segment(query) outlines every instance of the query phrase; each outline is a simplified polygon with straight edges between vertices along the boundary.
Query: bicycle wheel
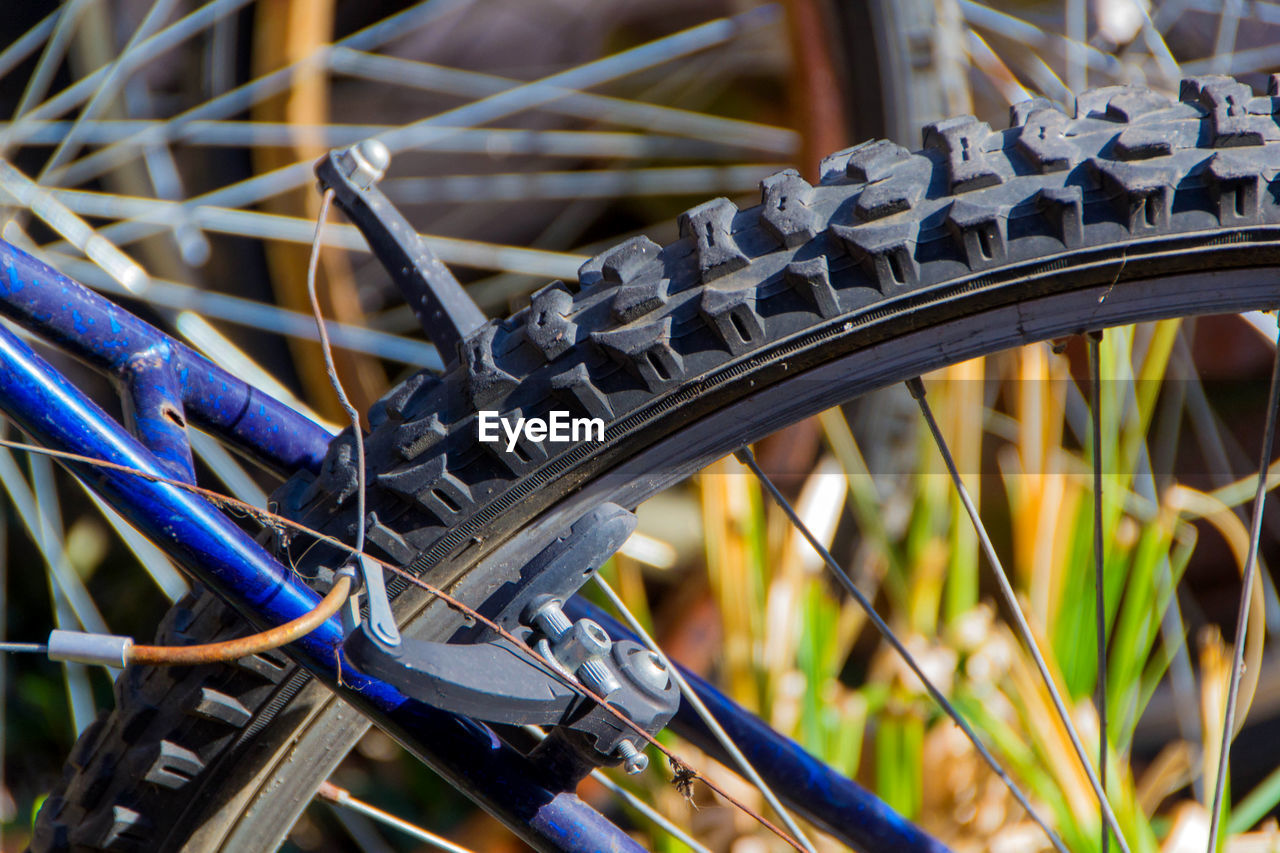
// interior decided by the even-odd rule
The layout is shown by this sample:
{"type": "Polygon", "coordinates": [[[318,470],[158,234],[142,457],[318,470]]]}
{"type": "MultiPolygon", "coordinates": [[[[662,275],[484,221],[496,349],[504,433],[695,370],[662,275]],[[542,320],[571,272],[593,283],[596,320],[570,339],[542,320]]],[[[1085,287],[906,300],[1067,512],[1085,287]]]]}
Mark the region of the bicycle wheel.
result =
{"type": "MultiPolygon", "coordinates": [[[[786,51],[760,27],[778,20],[773,13],[716,21],[737,10],[719,2],[622,4],[582,13],[563,4],[452,2],[345,4],[218,2],[189,4],[164,1],[149,6],[87,2],[28,4],[2,26],[14,41],[0,45],[0,96],[15,116],[0,127],[4,155],[47,191],[56,208],[80,216],[147,270],[146,293],[130,291],[39,218],[4,194],[6,234],[61,269],[119,297],[216,358],[250,355],[235,366],[292,403],[307,397],[325,415],[329,390],[314,349],[311,317],[299,312],[299,225],[309,229],[315,199],[261,187],[238,199],[210,199],[209,192],[238,191],[275,167],[321,154],[324,148],[425,119],[445,129],[398,160],[385,188],[414,218],[444,236],[436,248],[471,270],[472,291],[486,307],[503,312],[549,275],[572,276],[586,254],[577,251],[671,216],[693,196],[740,191],[791,159],[796,134],[753,119],[776,120],[786,51]],[[504,92],[569,68],[579,76],[561,81],[581,89],[541,101],[506,97],[506,108],[490,113],[504,92]],[[589,63],[653,36],[658,44],[636,62],[589,63]],[[220,335],[223,321],[271,335],[220,335]],[[527,39],[529,25],[559,33],[555,39],[527,39]],[[295,348],[292,362],[283,357],[282,333],[295,348]]],[[[128,688],[143,708],[125,738],[149,741],[132,756],[185,744],[180,762],[191,769],[190,744],[211,755],[231,733],[260,742],[243,712],[298,688],[284,657],[268,656],[214,683],[158,675],[128,688]],[[150,708],[185,703],[204,727],[172,739],[150,708]]],[[[338,334],[340,370],[367,405],[386,388],[386,372],[432,364],[438,358],[386,298],[390,283],[374,265],[357,263],[359,288],[351,269],[331,268],[327,312],[347,324],[338,334]]],[[[182,599],[163,629],[171,640],[234,631],[239,620],[199,595],[184,597],[185,582],[160,555],[135,537],[129,542],[169,600],[182,599]]],[[[102,620],[72,571],[54,578],[73,587],[69,609],[55,586],[59,619],[93,629],[128,621],[106,590],[102,620]]],[[[264,505],[264,485],[211,443],[197,442],[196,452],[237,496],[264,505]]],[[[37,459],[29,486],[21,474],[6,483],[15,503],[39,504],[58,518],[60,494],[51,469],[37,459]]],[[[73,727],[91,722],[98,678],[72,668],[68,686],[73,727]]],[[[161,768],[149,785],[176,787],[161,812],[200,788],[161,768]]],[[[43,769],[21,773],[23,808],[46,786],[43,769]]],[[[62,532],[32,533],[57,572],[62,532]]],[[[75,499],[64,495],[67,515],[59,520],[73,536],[75,499]]],[[[147,588],[145,604],[161,597],[147,588]]]]}
{"type": "MultiPolygon", "coordinates": [[[[1267,308],[1280,304],[1272,243],[1280,212],[1263,176],[1274,147],[1269,98],[1255,98],[1233,80],[1211,79],[1189,84],[1176,104],[1142,89],[1107,89],[1084,94],[1074,119],[1034,100],[1014,109],[1014,127],[998,133],[969,118],[939,123],[927,131],[925,152],[914,154],[889,143],[869,143],[829,157],[818,186],[785,172],[765,181],[762,206],[740,211],[722,199],[692,209],[681,218],[684,238],[664,248],[637,238],[585,264],[577,291],[553,285],[535,295],[532,306],[495,326],[490,362],[512,380],[497,387],[472,380],[464,369],[442,380],[420,373],[373,408],[369,438],[370,510],[379,517],[369,539],[386,556],[464,594],[483,588],[499,549],[519,547],[521,531],[554,529],[593,502],[608,499],[631,505],[737,447],[864,391],[1009,346],[1140,320],[1267,308]],[[607,420],[604,442],[526,447],[510,456],[476,442],[476,408],[536,413],[561,404],[607,420]],[[546,321],[562,333],[554,340],[538,331],[546,321]]],[[[305,801],[327,771],[351,712],[291,675],[280,700],[244,719],[239,749],[276,753],[247,772],[171,741],[129,744],[161,718],[185,714],[171,698],[151,712],[125,695],[113,717],[81,739],[64,790],[42,812],[38,845],[175,842],[171,817],[147,808],[128,775],[132,772],[198,777],[202,790],[237,802],[197,803],[192,811],[235,810],[235,824],[219,821],[224,845],[278,837],[281,810],[305,801]]],[[[319,479],[299,474],[275,496],[291,516],[332,534],[351,533],[349,440],[339,438],[319,479]]],[[[410,591],[396,605],[409,630],[438,635],[455,624],[410,591]]],[[[221,703],[222,690],[200,685],[192,672],[190,696],[221,703]]],[[[179,616],[173,630],[188,630],[190,619],[179,616]]],[[[318,547],[306,560],[324,562],[318,547]]]]}

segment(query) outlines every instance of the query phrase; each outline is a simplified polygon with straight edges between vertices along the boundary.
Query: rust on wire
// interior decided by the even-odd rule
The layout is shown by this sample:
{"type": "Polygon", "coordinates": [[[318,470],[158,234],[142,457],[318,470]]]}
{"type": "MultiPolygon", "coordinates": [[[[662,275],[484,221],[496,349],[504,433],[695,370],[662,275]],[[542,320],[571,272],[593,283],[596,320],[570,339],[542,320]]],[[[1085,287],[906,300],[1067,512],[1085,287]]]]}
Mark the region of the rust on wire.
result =
{"type": "MultiPolygon", "coordinates": [[[[46,455],[55,458],[110,469],[198,494],[220,508],[242,512],[264,525],[276,529],[283,527],[305,534],[354,555],[354,548],[341,540],[310,528],[300,523],[212,490],[110,461],[0,438],[0,447],[46,455]]],[[[674,769],[673,786],[686,797],[691,793],[693,781],[698,781],[793,848],[803,853],[804,848],[789,834],[730,794],[722,787],[694,769],[674,752],[636,724],[611,702],[561,672],[559,676],[566,686],[597,703],[665,756],[674,769]]],[[[479,622],[514,644],[523,655],[532,662],[558,672],[550,663],[522,640],[473,608],[446,592],[397,566],[367,555],[365,556],[385,570],[390,571],[442,601],[451,608],[479,622]]]]}

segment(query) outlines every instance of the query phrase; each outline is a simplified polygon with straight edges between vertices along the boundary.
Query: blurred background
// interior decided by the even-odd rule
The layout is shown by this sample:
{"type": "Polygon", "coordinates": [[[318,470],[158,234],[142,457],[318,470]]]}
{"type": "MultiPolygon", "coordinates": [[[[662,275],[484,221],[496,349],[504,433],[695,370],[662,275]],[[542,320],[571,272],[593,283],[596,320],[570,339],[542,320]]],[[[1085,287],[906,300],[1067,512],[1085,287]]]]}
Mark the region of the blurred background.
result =
{"type": "MultiPolygon", "coordinates": [[[[1036,95],[1074,109],[1073,91],[1136,82],[1176,97],[1183,76],[1232,73],[1264,93],[1280,59],[1280,5],[1254,0],[983,2],[976,0],[680,0],[434,0],[424,3],[318,0],[24,0],[0,14],[0,152],[50,200],[114,241],[146,275],[142,288],[93,263],[10,185],[0,186],[5,236],[321,420],[340,421],[306,311],[305,268],[319,198],[308,180],[276,181],[279,169],[392,127],[423,122],[382,185],[491,316],[517,309],[550,278],[572,280],[583,260],[635,233],[669,243],[680,211],[716,195],[754,205],[761,177],[788,166],[814,180],[821,156],[872,136],[918,148],[922,124],[965,112],[1003,129],[1010,104],[1036,95]],[[528,103],[495,111],[489,95],[573,69],[554,98],[530,87],[528,103]],[[696,49],[671,36],[725,17],[740,25],[723,33],[702,29],[696,49]]],[[[1134,850],[1181,852],[1205,828],[1239,579],[1272,344],[1238,317],[1118,329],[1103,340],[1107,478],[1106,528],[1113,798],[1134,850]]],[[[1043,837],[824,574],[819,561],[731,459],[640,507],[641,532],[604,572],[670,654],[959,850],[1036,850],[1043,837]]],[[[1097,847],[1096,806],[1028,658],[1001,615],[973,533],[908,395],[894,388],[793,427],[757,448],[762,464],[1052,819],[1073,851],[1097,847]]],[[[1096,740],[1094,622],[1084,348],[1064,341],[957,366],[929,379],[931,401],[1082,728],[1096,740]]],[[[47,461],[0,451],[3,637],[37,640],[55,623],[147,636],[185,584],[170,565],[47,461]]],[[[113,702],[105,673],[17,657],[3,659],[3,849],[19,849],[79,730],[113,702]]],[[[325,313],[340,323],[338,369],[361,410],[413,371],[440,363],[388,279],[349,229],[333,226],[323,264],[325,313]]],[[[1277,849],[1279,668],[1258,658],[1280,609],[1268,572],[1249,649],[1252,708],[1232,765],[1231,850],[1277,849]]],[[[367,735],[333,780],[358,795],[478,850],[518,850],[520,845],[376,731],[367,735]]],[[[714,850],[780,850],[746,817],[699,794],[689,802],[657,771],[620,779],[714,850]]],[[[409,850],[414,843],[317,804],[290,835],[293,850],[409,850]]],[[[202,480],[262,506],[274,483],[206,441],[198,443],[202,480]]],[[[589,781],[582,793],[656,849],[686,849],[589,781]]],[[[115,394],[101,379],[62,357],[50,358],[114,412],[115,394]]],[[[756,809],[758,793],[704,757],[694,763],[756,809]]],[[[1272,504],[1262,545],[1268,565],[1280,558],[1280,517],[1272,504]]]]}

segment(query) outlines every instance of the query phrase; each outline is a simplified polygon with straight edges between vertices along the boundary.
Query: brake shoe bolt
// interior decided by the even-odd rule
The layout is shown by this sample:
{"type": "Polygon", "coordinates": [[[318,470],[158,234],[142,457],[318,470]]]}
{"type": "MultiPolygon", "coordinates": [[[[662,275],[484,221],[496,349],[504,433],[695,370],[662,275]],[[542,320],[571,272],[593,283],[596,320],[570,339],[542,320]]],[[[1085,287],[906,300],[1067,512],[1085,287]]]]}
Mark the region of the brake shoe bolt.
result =
{"type": "Polygon", "coordinates": [[[637,749],[634,743],[628,740],[624,740],[619,743],[616,751],[623,760],[624,771],[630,775],[636,775],[647,769],[649,762],[647,755],[637,749]]]}

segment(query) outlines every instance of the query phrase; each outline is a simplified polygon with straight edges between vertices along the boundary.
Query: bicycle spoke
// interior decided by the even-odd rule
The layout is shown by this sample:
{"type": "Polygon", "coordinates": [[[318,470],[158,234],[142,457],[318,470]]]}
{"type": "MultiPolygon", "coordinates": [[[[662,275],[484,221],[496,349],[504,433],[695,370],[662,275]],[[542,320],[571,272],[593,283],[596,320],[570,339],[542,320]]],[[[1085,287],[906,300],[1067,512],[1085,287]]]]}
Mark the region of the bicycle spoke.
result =
{"type": "MultiPolygon", "coordinates": [[[[211,318],[279,335],[317,341],[319,337],[313,320],[310,316],[274,305],[223,293],[200,289],[191,285],[152,277],[147,294],[148,302],[159,307],[191,311],[207,319],[211,318]]],[[[331,338],[341,348],[370,354],[409,365],[439,369],[443,364],[435,347],[424,341],[329,320],[325,323],[331,338]]],[[[39,256],[52,266],[84,284],[114,295],[128,295],[119,285],[92,263],[57,252],[42,252],[39,246],[23,245],[24,249],[39,256]]],[[[421,328],[415,321],[412,330],[421,328]]]]}
{"type": "MultiPolygon", "coordinates": [[[[453,132],[457,127],[491,122],[562,98],[567,91],[596,86],[725,43],[744,31],[767,25],[778,17],[778,8],[766,5],[730,18],[719,19],[643,44],[638,47],[521,85],[395,129],[376,138],[385,143],[392,154],[420,147],[453,132]]],[[[245,179],[189,200],[192,206],[218,206],[232,209],[247,206],[312,181],[312,162],[301,161],[245,179]]],[[[147,222],[124,222],[102,228],[103,237],[127,243],[164,231],[167,225],[147,222]]],[[[436,249],[442,261],[467,264],[436,249]]],[[[564,273],[539,273],[564,279],[564,273]]]]}
{"type": "Polygon", "coordinates": [[[193,428],[188,428],[188,436],[192,449],[199,458],[227,488],[230,494],[240,500],[262,509],[267,509],[268,498],[266,493],[249,474],[233,454],[226,450],[219,441],[193,428]]]}
{"type": "MultiPolygon", "coordinates": [[[[186,196],[183,180],[171,149],[167,144],[153,143],[142,147],[142,163],[148,180],[156,197],[171,200],[180,200],[186,196]]],[[[190,217],[185,211],[181,211],[170,226],[171,236],[178,249],[179,257],[186,265],[194,267],[202,266],[210,260],[212,249],[205,235],[195,226],[190,217]]],[[[125,93],[126,111],[132,113],[151,112],[151,98],[145,79],[134,80],[125,93]]]]}
{"type": "MultiPolygon", "coordinates": [[[[25,116],[34,105],[44,97],[65,54],[79,17],[88,6],[88,0],[72,0],[51,16],[55,18],[51,32],[35,68],[28,80],[14,113],[16,119],[25,116]]],[[[4,140],[0,138],[0,156],[4,155],[6,148],[4,140]]]]}
{"type": "Polygon", "coordinates": [[[1225,73],[1231,64],[1231,58],[1235,49],[1240,13],[1240,0],[1224,0],[1219,17],[1212,62],[1212,73],[1219,74],[1225,73]]]}
{"type": "Polygon", "coordinates": [[[84,630],[96,633],[109,633],[104,620],[68,558],[62,545],[61,528],[56,498],[42,474],[42,467],[48,463],[32,456],[31,463],[35,492],[22,474],[13,453],[3,449],[0,453],[0,484],[8,494],[20,520],[50,569],[51,582],[56,586],[55,599],[65,601],[68,625],[78,623],[84,630]]]}
{"type": "Polygon", "coordinates": [[[1032,51],[1028,50],[1028,56],[1016,58],[1027,60],[1027,64],[1022,70],[1027,79],[1032,83],[1046,96],[1055,101],[1064,108],[1069,109],[1074,103],[1075,95],[1066,85],[1051,66],[1042,58],[1032,51]]]}
{"type": "Polygon", "coordinates": [[[384,191],[395,201],[402,203],[448,203],[519,202],[550,199],[620,198],[633,196],[674,195],[743,194],[757,189],[761,180],[779,170],[776,164],[626,169],[550,172],[526,172],[392,179],[385,182],[384,191]]]}
{"type": "MultiPolygon", "coordinates": [[[[1190,744],[1198,744],[1200,736],[1200,723],[1196,711],[1198,700],[1195,682],[1187,647],[1187,632],[1172,582],[1172,567],[1166,555],[1161,557],[1156,577],[1161,585],[1157,590],[1162,600],[1168,599],[1168,606],[1163,609],[1159,629],[1169,660],[1170,682],[1175,699],[1173,706],[1180,735],[1190,744]]],[[[1090,441],[1091,425],[1084,423],[1097,405],[1086,401],[1081,388],[1073,381],[1067,384],[1068,404],[1068,424],[1082,444],[1090,441]]],[[[1159,503],[1148,455],[1144,447],[1140,447],[1134,481],[1137,496],[1149,507],[1156,507],[1159,503]]],[[[1193,374],[1177,377],[1189,391],[1204,394],[1197,377],[1193,374]]],[[[1211,463],[1213,470],[1227,470],[1226,464],[1211,463]]],[[[1174,354],[1179,346],[1186,348],[1180,331],[1174,354]]],[[[1133,384],[1130,376],[1127,382],[1129,395],[1133,394],[1133,384]]],[[[1194,425],[1196,408],[1192,405],[1189,409],[1194,425]]],[[[1193,779],[1193,785],[1199,787],[1199,776],[1193,779]]]]}
{"type": "MultiPolygon", "coordinates": [[[[1093,535],[1096,629],[1095,638],[1097,649],[1097,681],[1095,697],[1099,718],[1099,776],[1104,796],[1107,788],[1107,663],[1105,583],[1105,552],[1103,535],[1103,479],[1101,405],[1100,333],[1091,333],[1086,336],[1090,377],[1090,395],[1093,501],[1093,535]]],[[[1107,853],[1109,842],[1108,830],[1105,823],[1102,828],[1102,852],[1107,853]]]]}
{"type": "MultiPolygon", "coordinates": [[[[329,48],[322,48],[294,63],[248,82],[175,116],[110,145],[66,166],[62,184],[73,185],[83,183],[125,162],[135,159],[141,147],[149,143],[171,141],[180,137],[184,129],[193,123],[241,114],[268,98],[287,90],[298,76],[327,68],[333,54],[344,47],[374,49],[393,39],[411,33],[466,0],[427,0],[422,3],[348,36],[329,48]]],[[[296,135],[287,144],[296,143],[296,135]]],[[[9,132],[17,134],[17,130],[11,127],[9,132]]]]}
{"type": "Polygon", "coordinates": [[[1143,18],[1143,35],[1144,41],[1166,80],[1170,86],[1177,86],[1184,75],[1182,70],[1167,43],[1162,32],[1156,27],[1146,6],[1140,3],[1135,6],[1143,18]]]}
{"type": "Polygon", "coordinates": [[[1087,8],[1085,0],[1066,0],[1065,18],[1067,39],[1067,86],[1074,93],[1078,94],[1084,91],[1087,86],[1086,60],[1084,54],[1087,35],[1087,8]]]}
{"type": "Polygon", "coordinates": [[[82,143],[79,136],[81,128],[90,121],[104,108],[110,106],[124,80],[135,66],[133,60],[134,53],[155,27],[163,21],[177,4],[177,0],[154,0],[150,8],[115,59],[107,65],[105,77],[79,112],[66,135],[60,140],[52,154],[44,163],[36,178],[37,183],[51,183],[47,179],[51,171],[55,170],[76,153],[82,143]]]}
{"type": "MultiPolygon", "coordinates": [[[[1117,58],[1079,40],[1048,32],[1021,19],[971,0],[957,0],[966,23],[976,28],[992,32],[1022,44],[1042,49],[1052,46],[1061,47],[1065,53],[1078,47],[1083,60],[1083,66],[1086,70],[1099,72],[1110,79],[1119,79],[1123,76],[1124,66],[1117,58]]],[[[1068,76],[1068,86],[1074,91],[1078,91],[1068,76]]]]}
{"type": "MultiPolygon", "coordinates": [[[[1242,458],[1245,454],[1235,437],[1226,430],[1219,414],[1210,406],[1202,384],[1195,371],[1185,336],[1180,331],[1173,354],[1189,369],[1180,378],[1186,391],[1187,401],[1186,409],[1199,448],[1205,456],[1215,489],[1231,485],[1233,466],[1226,447],[1229,440],[1234,457],[1242,458]]],[[[1269,572],[1263,570],[1259,574],[1266,602],[1267,628],[1272,632],[1280,630],[1280,595],[1269,572]]],[[[1269,518],[1264,515],[1264,524],[1272,535],[1280,538],[1280,519],[1269,518]]],[[[1274,346],[1279,330],[1274,316],[1270,315],[1270,332],[1267,346],[1274,346]]],[[[1232,508],[1240,518],[1245,519],[1242,507],[1232,508]]]]}
{"type": "Polygon", "coordinates": [[[698,842],[646,802],[627,790],[597,769],[590,776],[599,784],[640,813],[674,838],[684,844],[696,853],[711,853],[710,849],[698,842]]]}
{"type": "Polygon", "coordinates": [[[190,587],[185,577],[177,571],[164,553],[131,525],[89,487],[77,478],[73,478],[103,517],[130,550],[164,596],[171,602],[175,602],[188,592],[190,587]]]}
{"type": "Polygon", "coordinates": [[[4,77],[12,71],[14,67],[21,63],[43,43],[45,42],[53,31],[63,10],[59,9],[51,13],[0,52],[0,78],[4,77]]]}
{"type": "MultiPolygon", "coordinates": [[[[32,199],[46,198],[73,219],[69,226],[64,219],[54,219],[66,227],[71,237],[63,236],[68,243],[82,243],[101,258],[106,256],[98,243],[90,243],[93,233],[126,244],[166,230],[175,215],[190,214],[192,221],[205,231],[310,245],[314,223],[311,219],[189,202],[179,202],[77,190],[55,190],[48,192],[35,187],[30,193],[32,199]],[[79,215],[128,219],[92,233],[79,215]],[[84,224],[84,230],[73,227],[75,223],[84,224]]],[[[526,273],[551,278],[576,279],[578,269],[587,257],[575,254],[508,246],[456,238],[422,235],[443,262],[464,266],[526,273]]],[[[354,225],[335,223],[326,230],[325,246],[367,253],[369,247],[354,225]]],[[[54,242],[40,248],[57,253],[63,244],[54,242]]],[[[117,253],[115,246],[104,239],[101,243],[117,253]]],[[[134,268],[137,264],[121,253],[134,268]]],[[[0,160],[0,171],[7,166],[0,160]]]]}
{"type": "Polygon", "coordinates": [[[0,159],[0,190],[18,202],[101,268],[127,290],[134,293],[145,289],[149,277],[142,267],[77,215],[5,160],[0,159]]]}
{"type": "Polygon", "coordinates": [[[597,585],[636,634],[652,652],[661,658],[668,673],[678,686],[684,701],[688,701],[732,759],[742,773],[760,792],[791,833],[805,849],[813,853],[814,848],[788,811],[702,701],[693,690],[669,658],[617,594],[597,572],[593,577],[597,585]]]}
{"type": "Polygon", "coordinates": [[[968,54],[971,59],[1010,105],[1030,98],[1031,94],[1021,84],[1014,73],[977,32],[971,29],[966,32],[968,54]]]}
{"type": "MultiPolygon", "coordinates": [[[[573,130],[543,130],[510,128],[460,128],[448,136],[425,145],[419,150],[447,153],[473,153],[621,159],[684,159],[733,160],[756,150],[731,139],[712,141],[653,132],[573,130]]],[[[198,120],[175,125],[172,120],[121,118],[96,121],[81,128],[80,134],[85,144],[111,145],[139,137],[145,138],[144,146],[168,144],[196,147],[289,147],[302,137],[325,147],[348,147],[371,136],[386,133],[396,126],[387,124],[294,124],[268,121],[198,120]]],[[[46,146],[56,144],[73,125],[63,120],[36,120],[19,126],[11,122],[0,122],[0,135],[11,134],[15,145],[46,146]]]]}
{"type": "MultiPolygon", "coordinates": [[[[129,63],[120,73],[130,73],[156,57],[202,31],[220,18],[233,13],[254,0],[213,0],[138,44],[129,63]]],[[[112,71],[109,67],[103,67],[89,73],[54,96],[29,109],[22,117],[26,119],[53,118],[60,116],[79,106],[94,95],[104,78],[112,71]]],[[[0,137],[0,152],[8,145],[8,140],[0,137]]]]}
{"type": "Polygon", "coordinates": [[[1003,783],[1026,813],[1043,831],[1053,847],[1060,853],[1067,853],[1061,840],[1034,808],[1023,792],[982,742],[974,730],[954,706],[924,673],[919,664],[885,621],[879,616],[871,602],[853,582],[822,543],[814,535],[795,510],[760,467],[750,448],[742,448],[734,454],[759,480],[793,525],[819,555],[834,578],[866,614],[869,621],[917,677],[933,699],[962,731],[987,765],[1003,783]]]}
{"type": "MultiPolygon", "coordinates": [[[[623,800],[665,831],[697,853],[710,853],[709,849],[694,839],[650,805],[620,785],[598,768],[590,773],[592,779],[623,800]]],[[[540,741],[546,737],[546,733],[537,725],[527,725],[522,728],[540,741]]]]}
{"type": "Polygon", "coordinates": [[[457,853],[472,853],[469,850],[427,830],[417,826],[350,795],[350,792],[326,780],[315,793],[317,797],[337,807],[347,809],[367,817],[376,822],[393,828],[436,849],[457,853]]]}
{"type": "MultiPolygon", "coordinates": [[[[0,653],[26,653],[43,654],[47,653],[48,648],[46,644],[23,642],[0,642],[0,653]]],[[[0,620],[3,620],[3,615],[0,613],[0,620]]],[[[0,630],[0,634],[4,633],[0,630]]]]}
{"type": "Polygon", "coordinates": [[[215,96],[223,93],[233,88],[236,70],[236,50],[239,25],[235,17],[224,17],[215,22],[210,29],[209,43],[206,49],[203,73],[208,81],[209,92],[215,96]]]}
{"type": "Polygon", "coordinates": [[[325,803],[328,812],[346,834],[353,846],[353,850],[359,853],[394,853],[394,849],[384,836],[376,822],[364,815],[353,810],[340,808],[331,803],[325,803]]]}
{"type": "Polygon", "coordinates": [[[983,551],[992,567],[1003,599],[1013,617],[1016,630],[1029,651],[1046,686],[1059,717],[1093,789],[1102,811],[1104,824],[1115,834],[1118,845],[1124,853],[1130,853],[1117,820],[1058,689],[1050,672],[992,543],[963,482],[926,399],[924,386],[919,377],[908,381],[907,385],[917,402],[947,468],[954,487],[978,535],[983,551]]]}
{"type": "MultiPolygon", "coordinates": [[[[564,89],[560,98],[536,105],[540,110],[572,117],[608,122],[724,145],[729,145],[786,156],[793,155],[798,145],[797,134],[788,129],[613,96],[582,91],[578,89],[564,89]]],[[[500,94],[522,84],[516,80],[479,72],[442,66],[427,62],[358,51],[348,48],[334,48],[330,61],[331,69],[372,81],[475,99],[500,94]]]]}
{"type": "MultiPolygon", "coordinates": [[[[54,627],[70,630],[77,628],[107,634],[105,623],[69,561],[60,541],[53,541],[54,532],[48,524],[45,513],[53,508],[47,505],[41,506],[11,452],[0,450],[0,481],[28,535],[35,544],[48,569],[48,579],[54,627]]],[[[63,662],[63,674],[73,730],[77,734],[90,724],[96,715],[87,667],[83,664],[63,662]]],[[[37,487],[43,492],[42,478],[35,478],[37,487]]],[[[110,677],[115,677],[119,670],[113,669],[110,677]]],[[[33,473],[38,462],[33,456],[33,473]]]]}
{"type": "MultiPolygon", "coordinates": [[[[1248,7],[1248,15],[1243,14],[1245,10],[1241,9],[1242,17],[1249,20],[1269,24],[1280,24],[1280,5],[1266,0],[1253,0],[1248,7]]],[[[1172,9],[1180,14],[1182,10],[1198,11],[1213,14],[1219,14],[1222,10],[1222,0],[1171,0],[1168,4],[1172,9]]],[[[1170,24],[1175,22],[1170,20],[1170,24]]]]}
{"type": "Polygon", "coordinates": [[[1242,579],[1242,587],[1236,627],[1226,707],[1225,709],[1214,790],[1208,848],[1209,853],[1216,852],[1231,741],[1234,736],[1235,716],[1244,657],[1245,639],[1248,629],[1251,596],[1257,573],[1258,552],[1267,492],[1266,485],[1268,468],[1271,461],[1276,427],[1277,409],[1280,405],[1280,341],[1278,341],[1272,372],[1263,442],[1260,457],[1257,489],[1255,493],[1248,551],[1242,579]]]}
{"type": "MultiPolygon", "coordinates": [[[[1152,17],[1153,25],[1162,32],[1167,32],[1179,19],[1188,8],[1190,4],[1189,0],[1167,0],[1160,4],[1152,17]]],[[[1220,10],[1220,0],[1209,0],[1215,4],[1212,10],[1215,13],[1220,10]]]]}
{"type": "Polygon", "coordinates": [[[1272,44],[1233,52],[1223,57],[1211,57],[1183,63],[1182,67],[1184,74],[1191,75],[1218,73],[1216,69],[1225,66],[1226,70],[1220,73],[1233,74],[1244,74],[1263,69],[1268,69],[1280,64],[1280,46],[1272,44]]]}

